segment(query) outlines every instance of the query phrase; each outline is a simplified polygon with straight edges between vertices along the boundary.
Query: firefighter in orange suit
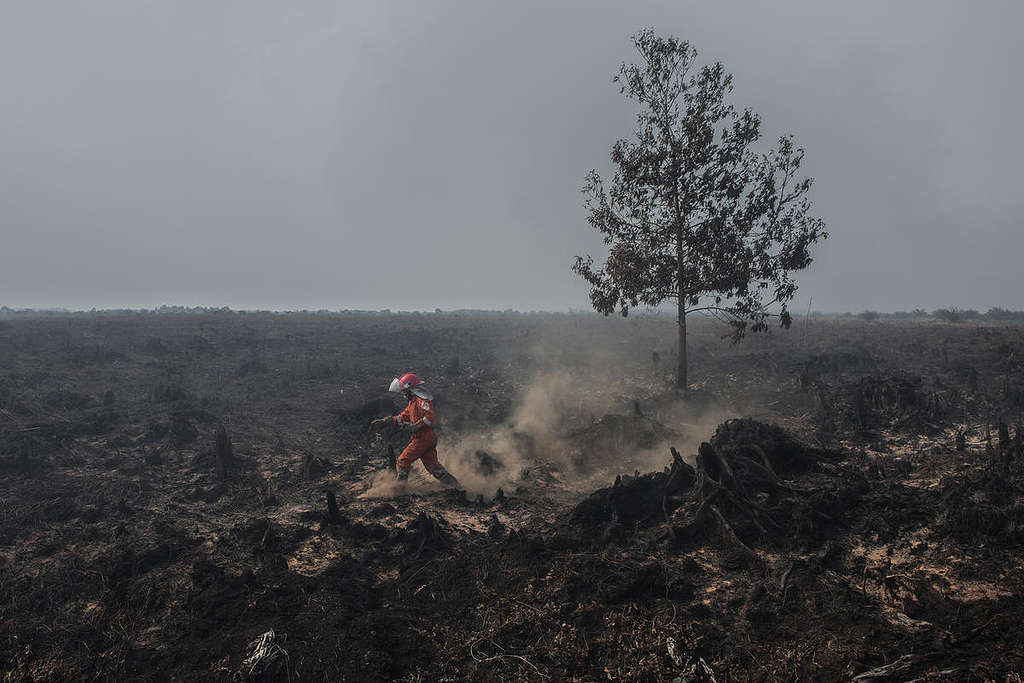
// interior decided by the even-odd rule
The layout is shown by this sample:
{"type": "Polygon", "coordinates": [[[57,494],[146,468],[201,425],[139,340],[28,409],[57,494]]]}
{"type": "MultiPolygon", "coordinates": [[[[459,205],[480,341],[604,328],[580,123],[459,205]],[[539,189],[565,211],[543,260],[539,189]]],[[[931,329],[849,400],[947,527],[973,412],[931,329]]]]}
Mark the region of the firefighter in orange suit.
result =
{"type": "Polygon", "coordinates": [[[411,433],[411,441],[397,460],[396,467],[399,481],[405,481],[414,462],[419,459],[427,471],[445,485],[450,487],[461,488],[459,482],[439,463],[436,450],[437,438],[435,431],[436,418],[431,394],[425,389],[423,380],[413,373],[406,373],[392,381],[388,391],[403,393],[408,401],[406,408],[398,415],[374,420],[372,424],[377,427],[392,423],[411,433]]]}

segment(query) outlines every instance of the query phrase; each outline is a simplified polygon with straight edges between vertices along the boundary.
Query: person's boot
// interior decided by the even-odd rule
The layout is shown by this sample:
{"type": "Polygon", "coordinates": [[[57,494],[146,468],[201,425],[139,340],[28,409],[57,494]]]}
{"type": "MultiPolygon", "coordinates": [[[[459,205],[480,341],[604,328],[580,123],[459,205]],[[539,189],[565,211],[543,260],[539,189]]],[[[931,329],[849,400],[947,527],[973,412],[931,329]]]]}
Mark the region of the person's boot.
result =
{"type": "Polygon", "coordinates": [[[442,469],[431,474],[445,486],[452,488],[463,489],[456,478],[445,469],[442,469]]]}

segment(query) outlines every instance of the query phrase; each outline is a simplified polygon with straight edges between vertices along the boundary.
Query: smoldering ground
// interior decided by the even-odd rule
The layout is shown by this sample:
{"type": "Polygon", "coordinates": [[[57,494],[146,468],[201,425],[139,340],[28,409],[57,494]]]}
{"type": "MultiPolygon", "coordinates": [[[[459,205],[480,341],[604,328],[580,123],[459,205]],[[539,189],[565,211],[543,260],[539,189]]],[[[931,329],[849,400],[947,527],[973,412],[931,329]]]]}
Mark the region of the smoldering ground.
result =
{"type": "MultiPolygon", "coordinates": [[[[0,627],[0,668],[14,680],[170,678],[236,680],[251,642],[272,628],[284,644],[277,680],[487,680],[637,678],[668,681],[689,671],[665,651],[670,637],[684,654],[703,658],[719,680],[793,677],[838,681],[897,661],[912,665],[904,679],[940,675],[996,681],[1024,668],[1012,630],[1021,621],[1021,473],[1016,424],[998,429],[993,417],[1020,415],[1024,401],[1022,330],[1010,325],[820,321],[809,330],[749,337],[740,347],[723,344],[711,323],[693,322],[691,398],[685,404],[671,397],[673,321],[569,316],[207,315],[12,318],[0,328],[0,609],[10,616],[0,627]],[[712,514],[696,525],[706,487],[690,487],[668,501],[668,516],[650,492],[666,482],[667,448],[653,444],[649,464],[627,427],[657,422],[684,457],[713,434],[716,409],[785,426],[798,441],[790,450],[763,449],[771,458],[843,445],[838,464],[789,475],[762,508],[760,496],[718,500],[716,508],[737,535],[734,541],[712,514]],[[409,496],[359,501],[386,463],[386,435],[400,450],[406,435],[366,432],[368,422],[401,408],[386,383],[409,363],[438,394],[439,460],[476,487],[513,478],[500,470],[474,485],[459,463],[490,447],[493,459],[521,454],[527,464],[505,502],[468,506],[415,466],[409,496]],[[225,424],[235,451],[231,467],[216,466],[216,425],[225,424]],[[500,453],[497,436],[533,430],[533,450],[518,441],[500,453]],[[614,475],[656,471],[613,488],[614,475]],[[166,426],[192,427],[188,442],[166,426]],[[547,342],[543,358],[530,350],[537,338],[547,342]],[[254,344],[265,370],[252,371],[254,344]]],[[[657,425],[641,433],[658,440],[657,425]]]]}
{"type": "MultiPolygon", "coordinates": [[[[459,480],[470,497],[494,498],[499,488],[508,494],[522,484],[532,468],[545,468],[568,488],[587,491],[618,476],[663,469],[671,461],[670,448],[675,448],[692,463],[698,446],[723,421],[739,414],[737,410],[708,401],[684,402],[656,376],[644,388],[636,385],[635,377],[599,371],[579,372],[553,364],[545,356],[545,369],[537,373],[515,396],[510,417],[504,422],[446,433],[441,427],[438,447],[440,460],[459,480]]],[[[399,484],[389,470],[376,473],[363,497],[389,497],[410,493],[436,491],[442,486],[416,465],[407,484],[399,484]]],[[[439,410],[457,410],[459,406],[443,406],[439,410]]]]}
{"type": "MultiPolygon", "coordinates": [[[[692,368],[709,376],[692,386],[688,399],[682,400],[674,388],[676,354],[674,321],[662,316],[638,314],[627,319],[578,317],[520,319],[514,333],[496,336],[482,356],[460,346],[458,363],[441,360],[442,375],[426,371],[423,376],[437,393],[439,459],[461,482],[471,497],[493,498],[498,488],[511,495],[517,486],[532,486],[531,475],[544,468],[564,486],[584,492],[615,480],[615,476],[661,470],[671,462],[671,446],[692,463],[700,443],[708,439],[719,424],[730,418],[764,416],[780,396],[772,382],[755,383],[742,392],[721,392],[708,383],[712,376],[731,383],[732,369],[706,351],[761,354],[784,338],[780,333],[753,336],[736,348],[721,341],[728,327],[709,319],[694,320],[690,326],[692,368]]],[[[441,486],[417,464],[405,493],[436,492],[441,486]]],[[[388,497],[399,494],[388,477],[371,480],[367,495],[388,497]]],[[[387,444],[382,441],[373,447],[382,463],[387,444]]],[[[398,452],[406,443],[397,436],[392,442],[398,452]]]]}
{"type": "MultiPolygon", "coordinates": [[[[719,424],[732,417],[763,416],[780,396],[772,383],[755,384],[740,394],[694,384],[686,401],[675,392],[675,328],[671,318],[640,314],[627,319],[576,317],[518,319],[514,334],[496,335],[485,350],[457,345],[454,356],[438,358],[435,369],[423,365],[425,359],[411,359],[436,394],[440,462],[465,485],[469,496],[491,499],[500,487],[509,495],[518,487],[538,484],[530,477],[543,469],[565,486],[582,492],[615,480],[615,476],[661,470],[670,463],[672,446],[692,462],[701,441],[707,440],[719,424]]],[[[711,347],[762,354],[779,335],[751,338],[741,347],[731,347],[720,340],[728,328],[711,320],[702,319],[691,324],[693,367],[729,382],[731,370],[704,350],[711,347]]],[[[396,489],[390,474],[367,477],[366,495],[374,497],[436,492],[441,486],[417,464],[405,489],[396,489]]],[[[383,437],[370,447],[369,459],[384,464],[388,439],[383,437]]],[[[405,444],[405,436],[393,435],[390,442],[399,453],[405,444]]],[[[377,395],[353,386],[354,391],[367,399],[377,395]]]]}

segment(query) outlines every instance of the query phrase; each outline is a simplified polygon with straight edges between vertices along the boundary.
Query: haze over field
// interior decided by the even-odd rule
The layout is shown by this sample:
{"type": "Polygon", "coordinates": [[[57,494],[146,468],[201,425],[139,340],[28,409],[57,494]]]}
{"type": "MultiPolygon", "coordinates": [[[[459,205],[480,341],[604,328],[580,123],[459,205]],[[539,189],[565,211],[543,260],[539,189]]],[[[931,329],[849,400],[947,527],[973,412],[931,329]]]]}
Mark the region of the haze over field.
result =
{"type": "Polygon", "coordinates": [[[1018,45],[1024,7],[1018,2],[719,3],[699,2],[336,3],[321,0],[201,2],[101,0],[85,3],[5,0],[0,12],[0,304],[16,307],[150,307],[167,304],[270,308],[586,308],[586,287],[568,268],[577,252],[604,257],[599,236],[588,226],[578,190],[591,167],[607,175],[609,146],[632,129],[634,111],[610,81],[620,63],[635,58],[629,36],[647,25],[693,42],[703,61],[722,60],[735,79],[734,103],[760,112],[766,142],[787,131],[808,151],[804,169],[817,180],[811,197],[833,236],[819,248],[792,309],[802,310],[811,295],[817,310],[1022,307],[1024,233],[1019,161],[1024,153],[1018,122],[1024,102],[1018,45]]]}

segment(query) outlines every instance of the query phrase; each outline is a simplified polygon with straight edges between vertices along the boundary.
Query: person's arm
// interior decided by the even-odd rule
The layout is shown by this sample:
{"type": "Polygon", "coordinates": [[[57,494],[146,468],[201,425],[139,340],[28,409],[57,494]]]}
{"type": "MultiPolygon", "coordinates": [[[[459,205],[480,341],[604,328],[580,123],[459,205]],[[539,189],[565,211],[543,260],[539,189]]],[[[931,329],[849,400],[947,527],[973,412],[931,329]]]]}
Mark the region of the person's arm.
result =
{"type": "Polygon", "coordinates": [[[403,411],[399,415],[391,417],[392,422],[400,426],[404,424],[409,424],[411,421],[412,403],[409,403],[403,411]]]}
{"type": "Polygon", "coordinates": [[[416,399],[418,406],[418,410],[414,411],[412,402],[403,412],[404,420],[398,422],[399,426],[404,429],[411,432],[416,432],[424,428],[433,426],[435,422],[433,409],[430,401],[416,399]],[[411,419],[414,412],[420,415],[419,419],[412,421],[411,419]]]}
{"type": "Polygon", "coordinates": [[[409,420],[411,411],[411,403],[398,415],[379,418],[371,421],[371,426],[382,426],[389,423],[404,429],[409,428],[411,424],[409,420]]]}
{"type": "Polygon", "coordinates": [[[425,427],[426,425],[425,425],[422,420],[413,423],[405,422],[399,422],[398,424],[399,428],[409,432],[416,432],[425,427]]]}

